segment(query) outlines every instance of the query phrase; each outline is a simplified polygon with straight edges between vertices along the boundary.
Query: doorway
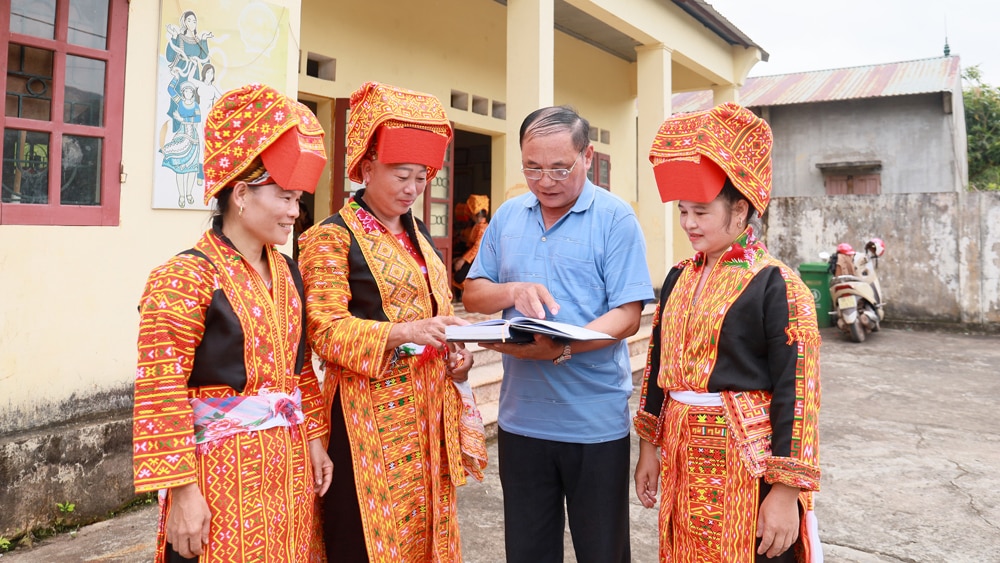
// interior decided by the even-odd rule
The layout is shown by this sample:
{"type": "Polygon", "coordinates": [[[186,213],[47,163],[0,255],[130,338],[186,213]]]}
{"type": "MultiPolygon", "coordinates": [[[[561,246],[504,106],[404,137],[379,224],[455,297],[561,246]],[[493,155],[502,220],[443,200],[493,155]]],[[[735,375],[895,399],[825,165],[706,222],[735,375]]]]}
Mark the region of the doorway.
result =
{"type": "MultiPolygon", "coordinates": [[[[475,252],[470,252],[470,247],[478,242],[473,239],[473,228],[477,219],[470,214],[465,205],[471,195],[490,197],[492,192],[492,140],[490,136],[467,131],[456,130],[454,140],[454,194],[455,210],[453,214],[454,223],[451,261],[452,265],[461,258],[466,264],[460,271],[459,279],[463,278],[468,269],[469,257],[473,257],[475,252]]],[[[456,301],[460,300],[461,292],[460,279],[452,284],[456,301]]],[[[493,210],[494,202],[490,201],[490,206],[486,213],[487,222],[493,210]]],[[[452,269],[453,280],[456,272],[452,269]]]]}
{"type": "MultiPolygon", "coordinates": [[[[292,240],[292,247],[293,259],[298,260],[298,239],[300,235],[313,225],[315,221],[324,219],[327,206],[323,205],[317,206],[324,200],[329,199],[329,190],[325,187],[329,182],[329,164],[327,164],[317,186],[315,193],[303,193],[299,203],[299,215],[294,225],[292,240]]],[[[332,118],[333,100],[323,98],[307,99],[300,96],[297,101],[304,105],[323,123],[329,123],[332,118]]]]}

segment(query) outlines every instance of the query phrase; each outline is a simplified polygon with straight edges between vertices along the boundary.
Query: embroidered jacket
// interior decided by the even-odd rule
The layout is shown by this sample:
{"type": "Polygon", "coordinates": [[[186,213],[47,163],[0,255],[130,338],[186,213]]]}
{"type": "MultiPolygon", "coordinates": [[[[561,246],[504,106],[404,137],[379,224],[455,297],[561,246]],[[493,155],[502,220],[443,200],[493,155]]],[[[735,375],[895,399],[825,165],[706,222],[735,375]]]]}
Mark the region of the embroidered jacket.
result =
{"type": "MultiPolygon", "coordinates": [[[[303,336],[304,309],[298,273],[289,259],[273,248],[265,248],[273,282],[271,290],[216,226],[202,236],[194,248],[177,255],[151,272],[139,306],[140,322],[134,400],[134,479],[137,493],[197,483],[212,512],[210,540],[203,561],[308,560],[312,538],[314,492],[307,440],[324,437],[328,430],[326,412],[303,336]],[[278,427],[232,434],[197,449],[191,399],[216,399],[272,393],[301,394],[304,421],[293,428],[278,427]]],[[[171,500],[168,494],[161,505],[157,561],[165,560],[164,516],[171,500]]],[[[209,430],[220,435],[234,421],[222,416],[209,430]]]]}
{"type": "Polygon", "coordinates": [[[484,436],[477,437],[480,460],[463,459],[460,431],[464,406],[459,391],[445,375],[445,359],[437,354],[399,355],[385,349],[393,323],[415,321],[439,314],[452,315],[447,273],[424,226],[407,213],[402,219],[410,241],[415,241],[426,266],[426,274],[397,238],[387,231],[364,205],[362,189],[338,212],[301,236],[300,257],[307,298],[307,330],[311,346],[325,363],[324,394],[329,408],[342,410],[343,416],[334,416],[330,447],[350,448],[369,558],[373,562],[461,561],[455,487],[466,482],[465,466],[479,472],[485,463],[484,436]]]}
{"type": "Polygon", "coordinates": [[[750,472],[770,483],[779,482],[807,490],[818,490],[820,481],[818,458],[818,415],[820,403],[819,357],[820,339],[811,292],[791,269],[770,255],[748,228],[714,267],[696,303],[692,300],[706,261],[701,253],[676,265],[667,275],[654,321],[639,409],[634,422],[639,437],[657,445],[661,443],[661,414],[670,390],[722,393],[729,429],[740,441],[740,454],[750,472]]]}

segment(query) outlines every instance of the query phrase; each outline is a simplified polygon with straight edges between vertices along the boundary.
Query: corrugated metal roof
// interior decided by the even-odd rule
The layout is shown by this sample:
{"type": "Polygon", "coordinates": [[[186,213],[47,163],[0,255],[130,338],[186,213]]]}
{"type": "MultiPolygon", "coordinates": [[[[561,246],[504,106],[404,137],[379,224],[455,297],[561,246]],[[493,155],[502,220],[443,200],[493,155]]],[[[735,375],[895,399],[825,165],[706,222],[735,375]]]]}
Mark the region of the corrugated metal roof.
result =
{"type": "MultiPolygon", "coordinates": [[[[959,82],[961,69],[958,55],[912,61],[749,78],[740,92],[740,105],[753,107],[798,104],[840,100],[882,97],[951,91],[959,82]]],[[[672,99],[674,113],[711,109],[713,99],[711,90],[676,94],[672,99]]]]}

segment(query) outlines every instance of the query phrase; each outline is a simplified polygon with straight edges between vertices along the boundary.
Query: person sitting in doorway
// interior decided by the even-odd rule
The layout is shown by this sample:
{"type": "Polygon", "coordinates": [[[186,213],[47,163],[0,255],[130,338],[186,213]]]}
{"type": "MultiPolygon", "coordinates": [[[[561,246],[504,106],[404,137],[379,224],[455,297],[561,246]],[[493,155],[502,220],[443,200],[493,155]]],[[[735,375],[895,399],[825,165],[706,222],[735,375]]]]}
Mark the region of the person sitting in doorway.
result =
{"type": "Polygon", "coordinates": [[[472,224],[468,232],[464,237],[466,248],[465,253],[453,262],[454,275],[453,280],[454,292],[457,299],[461,299],[461,293],[464,288],[464,281],[479,251],[479,246],[488,225],[489,204],[489,196],[473,194],[468,197],[466,205],[471,216],[472,224]]]}

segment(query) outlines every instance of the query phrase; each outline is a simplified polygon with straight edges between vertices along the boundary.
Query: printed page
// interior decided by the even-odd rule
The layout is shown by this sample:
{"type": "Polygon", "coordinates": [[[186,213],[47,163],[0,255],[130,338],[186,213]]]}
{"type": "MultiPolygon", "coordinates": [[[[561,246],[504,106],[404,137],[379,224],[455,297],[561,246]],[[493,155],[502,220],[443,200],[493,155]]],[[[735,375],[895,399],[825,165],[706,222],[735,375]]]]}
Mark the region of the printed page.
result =
{"type": "Polygon", "coordinates": [[[511,325],[518,329],[548,335],[554,338],[559,338],[582,341],[589,340],[614,340],[611,336],[605,333],[557,321],[517,317],[510,320],[511,325]]]}
{"type": "Polygon", "coordinates": [[[448,341],[477,342],[529,342],[533,339],[531,334],[536,333],[545,335],[556,339],[581,341],[586,340],[613,340],[611,336],[604,333],[556,321],[535,319],[520,317],[516,317],[510,320],[494,319],[463,326],[446,326],[446,337],[448,341]]]}

